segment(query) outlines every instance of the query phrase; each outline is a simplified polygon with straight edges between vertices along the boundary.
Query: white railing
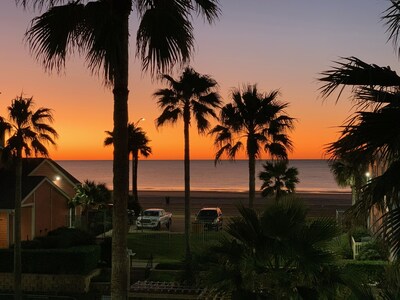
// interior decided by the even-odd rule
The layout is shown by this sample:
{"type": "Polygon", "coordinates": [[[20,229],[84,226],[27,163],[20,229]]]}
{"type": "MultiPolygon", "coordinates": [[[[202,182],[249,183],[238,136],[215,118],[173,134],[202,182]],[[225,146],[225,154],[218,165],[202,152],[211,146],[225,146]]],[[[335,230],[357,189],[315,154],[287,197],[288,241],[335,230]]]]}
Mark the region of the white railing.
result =
{"type": "Polygon", "coordinates": [[[368,243],[369,242],[356,242],[353,237],[352,235],[351,240],[353,255],[353,259],[355,260],[358,255],[360,251],[361,247],[368,243]]]}

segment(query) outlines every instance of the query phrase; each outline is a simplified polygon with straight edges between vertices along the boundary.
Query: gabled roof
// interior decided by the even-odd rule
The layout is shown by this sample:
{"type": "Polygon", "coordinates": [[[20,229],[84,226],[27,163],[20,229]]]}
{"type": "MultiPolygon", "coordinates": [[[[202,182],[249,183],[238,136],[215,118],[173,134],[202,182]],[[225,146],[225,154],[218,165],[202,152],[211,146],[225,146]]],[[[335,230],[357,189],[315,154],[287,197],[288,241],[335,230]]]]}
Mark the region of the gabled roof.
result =
{"type": "MultiPolygon", "coordinates": [[[[79,184],[80,182],[59,165],[50,159],[42,158],[29,158],[21,160],[23,164],[22,173],[22,201],[34,191],[43,181],[47,177],[43,176],[35,176],[29,175],[37,168],[46,161],[56,168],[66,177],[74,184],[79,184]]],[[[14,209],[15,205],[15,172],[14,168],[0,168],[0,209],[14,209]]],[[[59,189],[55,184],[54,186],[59,189]]],[[[48,180],[50,183],[52,182],[48,180]]]]}
{"type": "Polygon", "coordinates": [[[54,168],[61,172],[71,183],[75,185],[80,184],[80,181],[73,176],[57,163],[54,161],[48,158],[31,158],[27,159],[23,159],[28,161],[24,162],[27,164],[27,175],[31,175],[31,173],[35,171],[39,166],[47,162],[48,163],[54,168]]]}

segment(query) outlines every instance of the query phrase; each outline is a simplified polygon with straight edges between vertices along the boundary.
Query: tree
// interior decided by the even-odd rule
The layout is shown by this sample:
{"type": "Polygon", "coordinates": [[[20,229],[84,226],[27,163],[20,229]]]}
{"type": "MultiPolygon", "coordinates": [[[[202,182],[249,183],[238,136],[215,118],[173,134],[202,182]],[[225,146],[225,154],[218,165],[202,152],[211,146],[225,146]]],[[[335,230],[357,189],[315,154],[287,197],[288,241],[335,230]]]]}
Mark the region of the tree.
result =
{"type": "Polygon", "coordinates": [[[186,258],[190,262],[190,167],[190,148],[189,129],[193,119],[195,120],[197,128],[199,134],[204,134],[210,128],[210,122],[206,119],[209,117],[218,118],[213,110],[221,105],[220,95],[216,92],[217,82],[208,75],[201,75],[189,67],[186,67],[178,80],[173,79],[170,75],[162,75],[162,80],[168,84],[169,88],[161,89],[157,90],[153,95],[158,98],[157,104],[163,110],[160,116],[156,120],[156,127],[162,126],[168,123],[175,124],[179,119],[183,119],[184,131],[184,168],[185,212],[185,236],[186,258]]]}
{"type": "MultiPolygon", "coordinates": [[[[208,286],[223,292],[231,292],[238,299],[337,299],[338,293],[350,286],[354,295],[365,292],[357,283],[358,276],[347,274],[337,265],[334,253],[327,247],[327,243],[337,236],[340,232],[334,221],[324,218],[310,220],[306,219],[307,211],[299,199],[284,199],[269,206],[259,215],[252,209],[241,206],[237,207],[241,216],[233,218],[226,228],[230,238],[211,248],[200,262],[200,267],[206,271],[200,272],[200,276],[208,286]]],[[[373,299],[367,297],[359,299],[373,299]]]]}
{"type": "Polygon", "coordinates": [[[28,157],[33,154],[36,156],[48,156],[47,144],[55,145],[55,140],[58,136],[56,130],[49,125],[53,122],[52,110],[41,107],[35,110],[34,105],[33,98],[25,98],[21,95],[12,100],[11,106],[8,107],[8,122],[3,118],[3,124],[8,124],[2,128],[9,128],[9,137],[6,142],[5,149],[15,161],[14,163],[16,176],[15,187],[14,235],[14,291],[16,299],[22,299],[21,274],[21,212],[22,190],[22,158],[24,154],[28,157]]]}
{"type": "Polygon", "coordinates": [[[180,62],[186,63],[191,58],[194,41],[192,19],[194,14],[202,15],[210,24],[219,16],[217,0],[174,0],[169,1],[141,0],[105,0],[91,1],[79,0],[75,1],[59,0],[15,0],[25,7],[31,3],[33,8],[49,8],[46,12],[34,19],[26,34],[29,46],[37,60],[43,63],[46,70],[50,71],[54,70],[59,71],[64,67],[66,59],[76,50],[80,54],[84,54],[90,70],[96,74],[102,69],[105,85],[112,88],[114,99],[113,122],[114,147],[113,158],[113,219],[111,295],[114,300],[126,299],[128,285],[126,267],[128,261],[126,253],[127,245],[126,231],[127,225],[126,209],[129,191],[128,142],[128,108],[129,32],[129,18],[131,11],[136,10],[139,20],[139,24],[136,37],[137,55],[142,63],[143,70],[149,70],[153,74],[170,70],[173,65],[180,62]]]}
{"type": "Polygon", "coordinates": [[[296,184],[299,183],[298,174],[297,168],[293,167],[288,168],[288,162],[284,160],[280,160],[278,161],[267,162],[263,165],[264,171],[259,172],[259,179],[263,181],[261,188],[263,197],[267,197],[271,195],[275,195],[275,200],[278,201],[283,195],[287,194],[294,193],[296,184]]]}
{"type": "Polygon", "coordinates": [[[219,149],[215,156],[215,162],[218,162],[224,153],[230,158],[234,159],[239,151],[244,148],[248,157],[249,179],[249,207],[252,208],[255,197],[255,167],[256,159],[260,156],[262,151],[266,152],[272,157],[283,159],[287,159],[287,150],[292,150],[292,143],[286,133],[294,128],[293,124],[294,119],[286,115],[284,110],[289,105],[286,103],[280,103],[277,99],[279,92],[275,90],[269,93],[262,94],[258,90],[256,85],[247,85],[241,90],[236,88],[232,93],[232,102],[223,107],[220,114],[220,124],[215,127],[209,132],[215,136],[215,144],[219,149]]]}
{"type": "Polygon", "coordinates": [[[86,180],[82,184],[78,185],[75,189],[76,193],[74,197],[70,200],[70,205],[74,207],[78,206],[82,206],[82,214],[86,219],[86,226],[90,225],[89,224],[89,220],[88,211],[93,208],[103,207],[107,204],[111,202],[111,191],[106,187],[105,183],[100,183],[96,184],[94,181],[86,180]]]}
{"type": "MultiPolygon", "coordinates": [[[[152,149],[148,145],[150,141],[145,133],[141,127],[139,127],[133,123],[128,123],[128,150],[132,155],[132,187],[133,201],[138,203],[139,202],[137,181],[138,177],[138,173],[139,153],[144,157],[148,157],[152,153],[152,149]]],[[[111,145],[113,142],[113,133],[110,131],[105,131],[108,135],[104,141],[105,146],[111,145]]]]}
{"type": "Polygon", "coordinates": [[[359,195],[363,186],[367,183],[367,179],[365,175],[368,169],[368,161],[360,161],[356,158],[344,157],[334,158],[329,161],[329,165],[331,172],[334,176],[334,178],[338,185],[344,187],[350,187],[352,194],[352,205],[356,204],[359,199],[359,195]]]}

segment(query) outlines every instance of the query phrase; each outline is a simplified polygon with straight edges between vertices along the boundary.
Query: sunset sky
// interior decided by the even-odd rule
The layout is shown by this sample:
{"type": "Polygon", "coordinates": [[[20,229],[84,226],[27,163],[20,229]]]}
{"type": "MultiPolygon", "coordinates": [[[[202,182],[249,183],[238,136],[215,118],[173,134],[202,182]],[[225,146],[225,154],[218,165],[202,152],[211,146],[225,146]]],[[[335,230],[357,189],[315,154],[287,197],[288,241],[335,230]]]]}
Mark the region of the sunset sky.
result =
{"type": "MultiPolygon", "coordinates": [[[[389,1],[372,0],[220,0],[222,15],[214,25],[204,24],[200,18],[195,22],[195,50],[191,65],[198,73],[211,75],[219,84],[219,90],[225,103],[230,101],[229,97],[231,89],[246,84],[257,84],[260,91],[267,92],[278,88],[281,93],[280,100],[290,103],[287,113],[297,119],[296,128],[290,135],[296,147],[289,157],[299,159],[314,158],[319,159],[324,157],[324,146],[338,137],[339,126],[351,113],[352,105],[345,97],[335,105],[335,96],[323,102],[317,89],[321,86],[317,79],[320,73],[328,69],[341,57],[355,56],[368,62],[384,66],[390,65],[393,70],[397,70],[399,62],[392,44],[387,42],[384,24],[380,20],[381,13],[389,6],[389,1]]],[[[30,54],[23,37],[31,19],[39,13],[17,7],[14,0],[2,0],[0,6],[0,115],[6,116],[6,108],[17,95],[32,96],[37,105],[53,109],[55,121],[53,125],[59,134],[57,149],[51,149],[51,158],[58,160],[69,159],[112,159],[112,148],[102,147],[106,130],[112,130],[113,97],[111,91],[102,85],[102,79],[90,74],[83,59],[77,56],[70,57],[62,74],[46,74],[42,67],[30,54]]],[[[145,118],[139,125],[147,132],[153,152],[149,159],[183,159],[183,130],[181,125],[156,129],[154,121],[160,113],[152,94],[164,85],[146,73],[142,73],[140,62],[135,58],[136,12],[131,14],[131,28],[129,117],[132,122],[145,118]]],[[[198,136],[196,130],[191,131],[191,159],[213,159],[215,151],[212,138],[208,136],[198,136]]],[[[181,70],[175,68],[174,77],[179,76],[181,70]]]]}

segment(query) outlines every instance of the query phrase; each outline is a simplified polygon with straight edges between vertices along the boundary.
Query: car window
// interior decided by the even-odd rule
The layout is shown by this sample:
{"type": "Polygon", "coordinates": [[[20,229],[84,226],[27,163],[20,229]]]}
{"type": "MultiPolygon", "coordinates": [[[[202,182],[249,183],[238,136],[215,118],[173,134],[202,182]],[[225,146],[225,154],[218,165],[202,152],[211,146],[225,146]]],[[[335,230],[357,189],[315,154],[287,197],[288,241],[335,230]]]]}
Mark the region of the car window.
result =
{"type": "Polygon", "coordinates": [[[214,217],[214,218],[218,216],[217,211],[215,210],[201,210],[198,215],[198,217],[202,217],[209,218],[214,217]]]}
{"type": "Polygon", "coordinates": [[[146,216],[158,216],[159,214],[159,212],[157,211],[144,211],[143,215],[146,216]]]}

